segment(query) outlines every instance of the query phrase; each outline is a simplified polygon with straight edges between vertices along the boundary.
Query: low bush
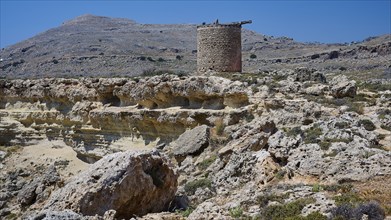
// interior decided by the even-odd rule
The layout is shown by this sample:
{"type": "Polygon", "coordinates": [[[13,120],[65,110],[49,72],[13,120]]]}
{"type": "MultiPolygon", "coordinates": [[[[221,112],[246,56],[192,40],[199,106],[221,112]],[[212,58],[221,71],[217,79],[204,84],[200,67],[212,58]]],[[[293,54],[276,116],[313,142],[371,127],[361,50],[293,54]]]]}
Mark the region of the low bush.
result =
{"type": "Polygon", "coordinates": [[[361,119],[363,120],[359,120],[358,124],[361,126],[363,126],[366,130],[371,131],[375,130],[376,128],[376,127],[372,121],[368,119],[361,119]]]}
{"type": "Polygon", "coordinates": [[[319,136],[323,135],[322,134],[322,129],[317,125],[314,126],[305,131],[304,142],[304,143],[308,144],[309,143],[318,143],[319,141],[319,136]]]}
{"type": "Polygon", "coordinates": [[[198,164],[199,169],[204,170],[205,170],[217,159],[217,155],[213,155],[208,158],[204,160],[198,164]]]}
{"type": "Polygon", "coordinates": [[[225,127],[224,120],[221,118],[219,118],[215,120],[215,125],[214,129],[217,135],[221,136],[224,132],[225,127]]]}
{"type": "Polygon", "coordinates": [[[212,183],[210,179],[206,178],[204,178],[196,180],[186,183],[184,187],[185,192],[189,194],[189,195],[193,195],[199,187],[200,188],[211,188],[212,183]]]}
{"type": "Polygon", "coordinates": [[[296,137],[298,135],[302,135],[303,133],[303,132],[300,127],[294,127],[288,131],[287,134],[289,137],[296,137]]]}
{"type": "Polygon", "coordinates": [[[302,198],[304,199],[299,199],[295,201],[280,205],[271,205],[265,208],[262,212],[265,219],[276,220],[280,220],[297,219],[301,217],[300,215],[302,210],[306,205],[314,202],[315,200],[312,198],[302,198]]]}
{"type": "Polygon", "coordinates": [[[229,210],[229,212],[230,216],[234,218],[238,218],[242,217],[243,213],[243,209],[239,206],[236,207],[229,210]]]}
{"type": "Polygon", "coordinates": [[[333,199],[335,200],[336,205],[341,205],[345,204],[349,205],[354,206],[363,201],[356,193],[352,192],[348,192],[334,197],[333,199]]]}
{"type": "Polygon", "coordinates": [[[184,210],[177,210],[176,213],[178,213],[184,217],[188,217],[194,210],[195,209],[190,207],[184,210]]]}
{"type": "Polygon", "coordinates": [[[332,211],[333,220],[362,220],[364,215],[368,215],[368,219],[375,220],[383,220],[385,217],[385,212],[377,202],[371,201],[372,202],[365,203],[361,203],[356,206],[353,206],[349,204],[345,204],[339,205],[332,211]]]}
{"type": "Polygon", "coordinates": [[[257,198],[257,201],[261,208],[262,207],[266,207],[270,200],[271,201],[275,201],[281,203],[283,203],[285,199],[287,199],[289,196],[288,192],[287,194],[278,195],[274,194],[266,194],[262,195],[257,198]]]}
{"type": "Polygon", "coordinates": [[[336,122],[335,125],[335,127],[340,129],[344,129],[349,127],[349,123],[347,122],[336,122]]]}

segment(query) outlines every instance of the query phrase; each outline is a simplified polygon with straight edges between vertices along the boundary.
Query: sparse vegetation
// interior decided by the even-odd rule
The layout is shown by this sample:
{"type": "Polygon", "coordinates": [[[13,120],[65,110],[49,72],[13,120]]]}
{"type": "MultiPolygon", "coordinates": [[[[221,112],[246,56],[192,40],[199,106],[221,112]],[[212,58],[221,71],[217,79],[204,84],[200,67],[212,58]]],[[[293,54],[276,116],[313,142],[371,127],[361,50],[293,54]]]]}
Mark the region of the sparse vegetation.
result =
{"type": "Polygon", "coordinates": [[[205,170],[217,159],[217,155],[213,155],[208,158],[199,163],[198,166],[201,170],[205,170]]]}
{"type": "Polygon", "coordinates": [[[384,219],[385,215],[385,212],[377,202],[371,201],[372,202],[357,204],[359,205],[354,206],[347,204],[340,205],[335,208],[333,212],[333,219],[339,219],[343,220],[348,219],[361,220],[364,214],[368,216],[368,219],[384,219]]]}
{"type": "Polygon", "coordinates": [[[316,183],[317,184],[313,184],[312,188],[312,192],[319,192],[323,190],[322,186],[316,183]]]}
{"type": "Polygon", "coordinates": [[[302,135],[303,133],[303,132],[300,127],[295,127],[291,128],[289,131],[288,129],[287,135],[290,137],[296,137],[298,135],[302,135]]]}
{"type": "Polygon", "coordinates": [[[312,198],[302,198],[304,199],[299,199],[295,201],[280,205],[271,205],[266,207],[262,212],[263,215],[265,219],[277,220],[281,220],[296,219],[300,218],[301,211],[305,206],[306,205],[314,202],[316,201],[312,198]]]}
{"type": "Polygon", "coordinates": [[[322,156],[323,158],[328,157],[334,157],[339,153],[335,150],[331,150],[333,151],[327,154],[323,154],[322,156]]]}
{"type": "Polygon", "coordinates": [[[387,115],[390,116],[391,116],[391,110],[389,109],[383,109],[379,111],[378,114],[378,118],[381,119],[385,119],[387,115]]]}
{"type": "MultiPolygon", "coordinates": [[[[15,153],[21,149],[21,146],[0,146],[0,151],[2,151],[6,153],[5,158],[9,156],[13,153],[15,153]]],[[[1,157],[0,160],[1,162],[1,157]]]]}
{"type": "Polygon", "coordinates": [[[383,91],[391,90],[391,85],[389,84],[374,83],[362,82],[364,83],[359,83],[359,87],[362,89],[366,89],[372,92],[376,92],[383,91]]]}
{"type": "Polygon", "coordinates": [[[283,203],[285,199],[287,199],[289,196],[288,192],[287,194],[278,195],[274,194],[265,194],[257,198],[257,201],[261,208],[262,207],[266,207],[270,200],[271,201],[275,201],[281,203],[283,203]]]}
{"type": "Polygon", "coordinates": [[[391,131],[391,126],[387,126],[382,124],[380,127],[385,130],[391,131]]]}
{"type": "Polygon", "coordinates": [[[348,111],[352,111],[357,113],[359,114],[363,114],[364,112],[364,105],[361,103],[350,103],[349,106],[348,111]]]}
{"type": "Polygon", "coordinates": [[[243,209],[239,206],[236,207],[229,210],[229,212],[230,216],[234,218],[238,218],[242,217],[243,213],[243,209]]]}
{"type": "Polygon", "coordinates": [[[319,144],[322,150],[328,150],[332,143],[341,142],[345,143],[349,143],[354,140],[351,138],[325,138],[324,140],[320,141],[320,143],[319,144]]]}
{"type": "Polygon", "coordinates": [[[344,129],[349,127],[349,123],[347,122],[336,122],[335,125],[336,128],[340,129],[344,129]]]}
{"type": "Polygon", "coordinates": [[[210,179],[206,178],[202,178],[202,179],[195,180],[187,183],[185,184],[184,189],[187,194],[192,195],[195,193],[198,188],[211,188],[212,183],[210,179]]]}
{"type": "Polygon", "coordinates": [[[356,193],[352,192],[347,192],[349,193],[343,193],[345,194],[338,195],[333,198],[335,201],[336,205],[340,205],[347,204],[353,206],[357,205],[359,203],[364,201],[359,197],[360,196],[356,193]]]}
{"type": "Polygon", "coordinates": [[[286,171],[284,170],[279,170],[275,175],[275,177],[279,180],[283,179],[286,173],[286,171]]]}
{"type": "Polygon", "coordinates": [[[176,213],[178,213],[184,217],[188,217],[194,210],[194,208],[190,207],[186,208],[188,209],[182,210],[176,210],[176,213]]]}
{"type": "Polygon", "coordinates": [[[225,126],[224,122],[222,118],[219,118],[215,120],[215,125],[214,129],[217,135],[221,136],[224,132],[225,126]]]}
{"type": "Polygon", "coordinates": [[[305,131],[304,136],[304,143],[308,144],[309,143],[318,143],[319,141],[319,137],[323,134],[322,129],[317,125],[315,125],[305,131]]]}

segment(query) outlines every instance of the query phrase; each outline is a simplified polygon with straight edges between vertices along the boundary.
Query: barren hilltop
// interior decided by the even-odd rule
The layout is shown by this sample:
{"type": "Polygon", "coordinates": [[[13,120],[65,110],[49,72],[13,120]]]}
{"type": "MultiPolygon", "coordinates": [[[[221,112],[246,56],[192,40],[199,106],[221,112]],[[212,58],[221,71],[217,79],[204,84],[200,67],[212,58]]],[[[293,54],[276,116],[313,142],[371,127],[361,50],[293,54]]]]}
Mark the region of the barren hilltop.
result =
{"type": "Polygon", "coordinates": [[[163,25],[139,24],[130,20],[84,15],[1,51],[0,110],[0,219],[249,219],[272,220],[372,220],[391,219],[391,35],[368,38],[361,42],[342,44],[301,43],[285,37],[272,37],[242,29],[243,73],[226,73],[209,71],[202,75],[196,74],[196,25],[163,25]]]}

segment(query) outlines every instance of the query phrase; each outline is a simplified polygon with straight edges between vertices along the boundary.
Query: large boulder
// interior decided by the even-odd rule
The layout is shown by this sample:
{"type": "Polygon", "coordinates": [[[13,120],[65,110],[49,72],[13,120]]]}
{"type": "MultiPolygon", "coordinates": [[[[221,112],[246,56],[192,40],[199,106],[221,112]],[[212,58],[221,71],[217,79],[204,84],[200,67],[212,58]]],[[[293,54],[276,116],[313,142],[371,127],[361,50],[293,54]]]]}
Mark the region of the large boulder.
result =
{"type": "Polygon", "coordinates": [[[116,210],[116,218],[122,218],[129,219],[135,215],[140,216],[152,212],[159,212],[168,208],[169,203],[174,198],[177,187],[177,176],[164,158],[156,152],[150,153],[132,152],[128,151],[109,155],[103,158],[94,164],[87,170],[74,177],[70,182],[53,194],[45,206],[44,210],[60,211],[67,209],[71,210],[86,216],[92,216],[96,215],[103,216],[107,210],[116,210]]]}
{"type": "Polygon", "coordinates": [[[209,135],[210,137],[209,127],[206,125],[201,125],[185,132],[181,135],[179,137],[173,144],[173,154],[180,157],[188,155],[197,154],[201,153],[203,149],[209,145],[209,135]]]}
{"type": "Polygon", "coordinates": [[[357,83],[353,80],[351,80],[349,81],[347,77],[343,75],[341,75],[333,78],[330,83],[331,85],[331,95],[336,98],[350,97],[354,97],[356,94],[357,89],[356,84],[357,83]]]}

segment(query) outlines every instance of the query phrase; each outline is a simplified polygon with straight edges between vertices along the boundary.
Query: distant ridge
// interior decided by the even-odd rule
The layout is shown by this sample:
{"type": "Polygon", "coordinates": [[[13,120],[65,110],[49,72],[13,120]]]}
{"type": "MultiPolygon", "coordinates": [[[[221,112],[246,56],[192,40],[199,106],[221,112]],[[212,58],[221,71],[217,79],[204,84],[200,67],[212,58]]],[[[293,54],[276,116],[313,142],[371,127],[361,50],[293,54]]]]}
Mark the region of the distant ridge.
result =
{"type": "MultiPolygon", "coordinates": [[[[147,72],[163,70],[168,71],[193,73],[196,69],[196,24],[141,24],[129,19],[99,16],[86,14],[67,21],[58,27],[50,29],[24,41],[2,49],[0,55],[1,61],[0,66],[3,78],[38,78],[45,77],[116,76],[136,76],[147,72]]],[[[388,67],[375,56],[388,56],[391,52],[391,34],[372,38],[367,41],[352,45],[336,44],[301,43],[287,37],[281,37],[277,38],[260,34],[250,30],[242,29],[243,71],[254,72],[300,66],[304,66],[329,71],[337,70],[342,66],[348,70],[353,70],[373,68],[383,69],[388,67]],[[334,57],[330,56],[331,51],[338,56],[334,57]],[[257,58],[249,58],[252,53],[257,58]]]]}

